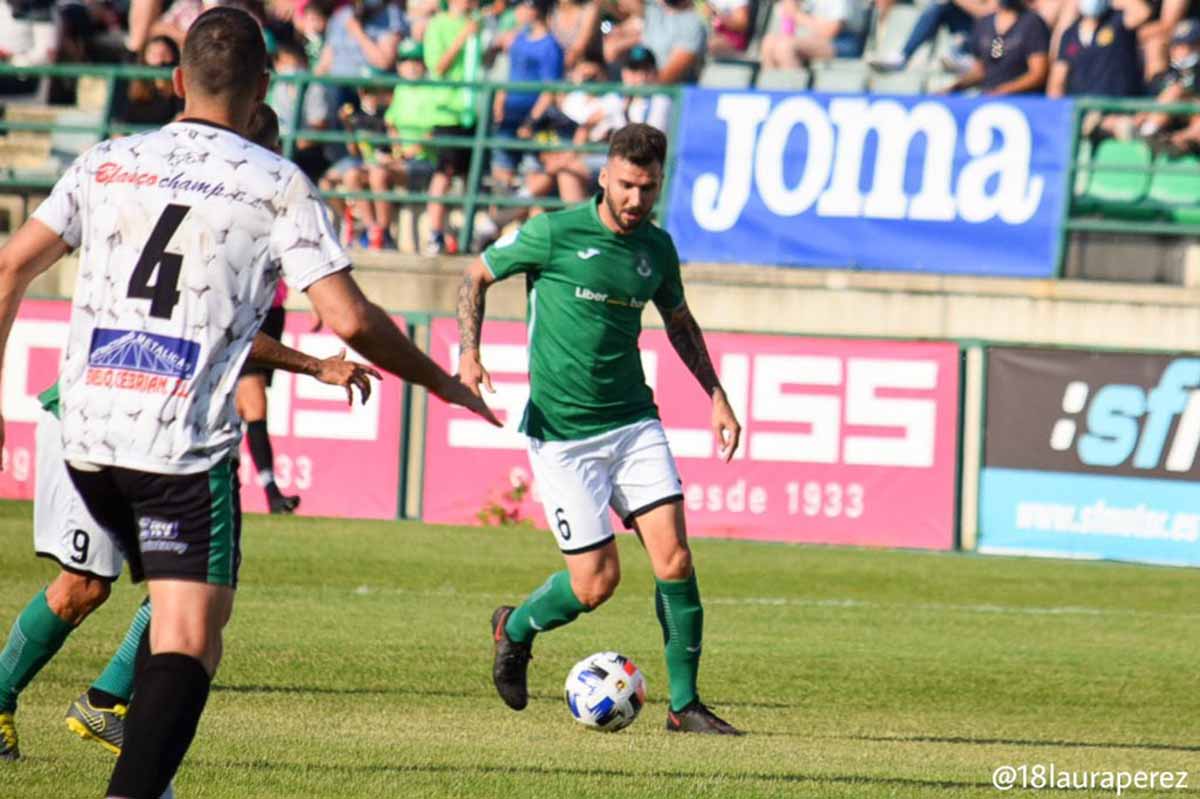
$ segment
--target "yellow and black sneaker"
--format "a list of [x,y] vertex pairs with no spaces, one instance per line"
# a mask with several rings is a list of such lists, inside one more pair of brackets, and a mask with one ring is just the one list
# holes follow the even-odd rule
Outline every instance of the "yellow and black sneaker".
[[511,708],[518,711],[524,709],[528,702],[527,679],[527,666],[532,657],[531,650],[533,644],[516,642],[509,638],[505,630],[505,625],[514,608],[510,606],[501,606],[495,610],[491,618],[491,627],[494,645],[493,681],[502,700]]
[[18,760],[20,755],[14,717],[13,712],[2,712],[0,716],[0,760]]
[[743,733],[727,722],[719,717],[697,698],[680,710],[676,711],[668,710],[666,728],[668,732],[677,732],[739,736]]
[[123,745],[125,716],[127,712],[127,705],[117,704],[110,708],[97,708],[92,705],[86,691],[69,706],[65,720],[67,728],[83,739],[95,741],[114,754],[119,756]]

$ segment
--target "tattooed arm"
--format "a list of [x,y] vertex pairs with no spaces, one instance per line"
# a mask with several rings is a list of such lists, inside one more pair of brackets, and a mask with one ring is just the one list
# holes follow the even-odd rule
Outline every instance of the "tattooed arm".
[[702,331],[685,302],[669,311],[659,307],[659,311],[663,318],[669,340],[677,354],[713,401],[712,426],[722,458],[727,462],[731,460],[739,444],[741,428],[721,386],[705,344]]
[[457,315],[460,341],[459,378],[476,396],[481,396],[479,386],[482,382],[490,392],[494,392],[489,372],[482,366],[480,355],[480,340],[487,288],[495,281],[481,259],[477,259],[465,270],[457,301]]
[[369,378],[381,379],[381,375],[372,367],[345,360],[345,347],[335,356],[319,359],[288,347],[259,330],[254,339],[247,360],[257,365],[311,376],[324,383],[345,388],[351,405],[353,401],[353,388],[357,387],[364,405],[369,398],[372,388]]

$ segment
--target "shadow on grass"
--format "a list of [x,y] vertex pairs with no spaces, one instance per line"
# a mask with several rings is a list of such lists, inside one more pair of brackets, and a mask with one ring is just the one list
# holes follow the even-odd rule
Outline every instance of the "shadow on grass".
[[[294,685],[224,684],[214,684],[211,691],[240,694],[298,694],[356,696],[419,696],[424,697],[477,700],[494,696],[491,690],[459,690],[425,689],[402,686],[390,687],[350,687]],[[802,709],[803,705],[758,700],[736,701],[717,701],[710,703],[711,707],[795,710]],[[559,693],[545,693],[531,692],[530,700],[562,702],[564,697]]]
[[991,782],[936,780],[862,775],[746,772],[722,773],[669,770],[630,770],[607,768],[449,764],[344,764],[285,763],[276,761],[220,762],[200,760],[197,765],[220,769],[237,768],[255,771],[315,771],[333,773],[458,774],[470,773],[485,776],[561,777],[593,777],[623,779],[706,780],[718,779],[795,784],[834,784],[953,790],[968,789],[993,789]]
[[977,738],[957,736],[944,737],[934,736],[864,736],[836,736],[843,739],[876,742],[924,743],[937,744],[955,744],[985,746],[999,745],[1031,747],[1097,749],[1120,749],[1158,751],[1200,752],[1200,745],[1147,742],[1099,742],[1056,740],[1039,740],[992,738]]

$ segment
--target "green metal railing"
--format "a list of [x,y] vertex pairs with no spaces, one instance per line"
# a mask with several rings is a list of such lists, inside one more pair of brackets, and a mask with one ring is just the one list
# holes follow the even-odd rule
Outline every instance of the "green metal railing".
[[[417,137],[366,134],[354,131],[303,128],[304,102],[294,101],[291,119],[281,120],[283,153],[292,157],[298,142],[387,145],[420,143],[433,148],[458,148],[471,150],[470,165],[462,194],[439,196],[416,192],[324,191],[324,198],[351,200],[382,200],[406,204],[423,204],[432,200],[463,208],[462,242],[470,244],[476,210],[482,207],[563,207],[563,201],[547,197],[519,197],[485,192],[483,187],[485,152],[491,148],[537,152],[568,151],[586,153],[606,152],[606,144],[576,145],[568,141],[558,142],[514,139],[490,135],[492,101],[497,91],[538,93],[582,91],[599,96],[614,93],[626,96],[664,95],[671,98],[671,133],[678,125],[681,89],[676,86],[625,86],[621,84],[574,84],[559,82],[468,82],[437,80],[410,82],[393,75],[371,77],[319,76],[307,72],[273,76],[274,84],[296,84],[298,98],[303,98],[309,87],[329,86],[354,88],[371,87],[390,89],[400,86],[411,87],[469,88],[475,90],[474,135]],[[16,67],[0,64],[0,76],[31,78],[61,78],[100,77],[106,82],[106,101],[96,125],[60,124],[53,122],[15,122],[0,118],[0,132],[23,131],[95,134],[100,140],[113,135],[144,131],[154,126],[124,125],[112,119],[118,89],[125,80],[170,78],[171,69],[130,66],[77,64],[34,67]],[[17,177],[0,165],[0,192],[7,188],[49,188],[57,175]],[[661,217],[669,193],[673,171],[670,157],[664,171],[664,184],[657,209]]]
[[1165,166],[1156,164],[1154,159],[1147,165],[1129,165],[1097,163],[1090,158],[1081,158],[1087,143],[1082,131],[1084,120],[1093,112],[1105,115],[1132,115],[1148,112],[1190,117],[1200,112],[1200,106],[1186,103],[1161,104],[1151,100],[1118,99],[1085,97],[1076,99],[1073,104],[1073,122],[1068,167],[1064,176],[1064,209],[1057,255],[1058,276],[1063,275],[1068,240],[1071,232],[1095,232],[1137,235],[1200,236],[1200,203],[1195,207],[1197,221],[1180,221],[1170,218],[1171,208],[1162,207],[1145,197],[1129,200],[1096,200],[1089,197],[1090,179],[1097,174],[1146,176],[1150,181],[1157,175],[1177,177],[1194,177],[1200,189],[1200,170],[1193,166]]

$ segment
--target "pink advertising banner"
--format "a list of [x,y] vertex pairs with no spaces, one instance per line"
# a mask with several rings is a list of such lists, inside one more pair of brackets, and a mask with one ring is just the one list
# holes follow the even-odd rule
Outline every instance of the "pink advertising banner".
[[[957,345],[951,343],[824,339],[710,332],[705,338],[724,385],[744,428],[741,450],[730,465],[720,461],[710,426],[710,403],[660,330],[647,330],[641,338],[643,364],[683,479],[689,531],[692,535],[793,542],[942,549],[953,548],[957,449],[959,362]],[[486,397],[506,425],[498,431],[457,409],[435,401],[429,404],[424,455],[423,519],[433,522],[472,523],[506,514],[545,526],[536,485],[532,486],[523,436],[516,430],[529,393],[525,325],[514,322],[488,322],[484,329],[484,360],[498,393]],[[449,370],[457,365],[457,328],[452,318],[433,321],[431,356]]]
[[[301,495],[300,515],[390,519],[397,515],[403,392],[401,381],[388,375],[376,388],[369,403],[348,407],[344,390],[324,385],[312,378],[277,372],[269,392],[269,428],[275,453],[274,473],[283,492]],[[31,301],[23,304],[7,347],[2,399],[5,422],[4,472],[0,472],[0,498],[32,499],[34,489],[34,430],[40,409],[36,396],[56,379],[61,352],[67,338],[70,304],[65,301]],[[312,331],[315,319],[309,312],[289,313],[283,342],[319,357],[336,353],[343,345],[330,333]],[[244,442],[240,470],[243,506],[247,511],[265,511],[266,503]]]

